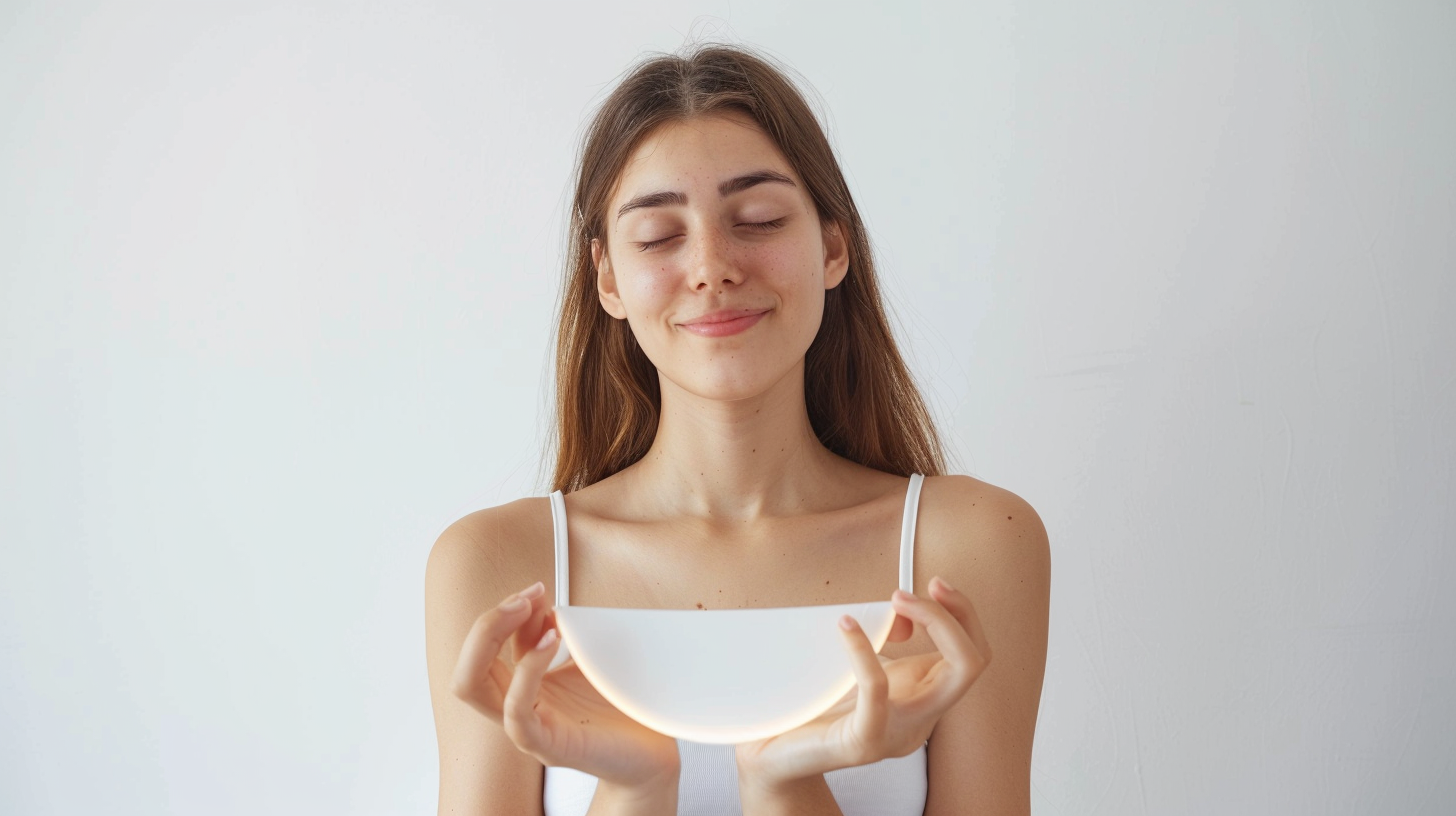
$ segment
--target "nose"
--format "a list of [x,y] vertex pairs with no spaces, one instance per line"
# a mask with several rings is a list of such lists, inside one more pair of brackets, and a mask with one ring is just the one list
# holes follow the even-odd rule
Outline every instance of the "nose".
[[731,239],[716,228],[708,228],[699,231],[693,242],[688,258],[689,284],[696,291],[740,284],[743,280],[743,272],[736,260]]

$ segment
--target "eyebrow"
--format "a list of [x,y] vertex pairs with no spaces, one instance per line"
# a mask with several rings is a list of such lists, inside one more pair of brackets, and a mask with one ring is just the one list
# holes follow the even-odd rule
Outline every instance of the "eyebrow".
[[[721,197],[726,197],[763,183],[780,183],[795,187],[794,182],[784,174],[769,170],[759,170],[724,181],[717,187]],[[618,211],[617,219],[635,209],[665,206],[686,206],[688,197],[683,193],[674,191],[664,191],[641,195],[625,203]]]

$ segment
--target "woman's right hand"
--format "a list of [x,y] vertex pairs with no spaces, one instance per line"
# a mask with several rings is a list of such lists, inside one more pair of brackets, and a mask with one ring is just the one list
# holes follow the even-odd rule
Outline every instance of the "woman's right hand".
[[[572,661],[548,673],[547,669],[560,643],[540,581],[479,616],[466,638],[453,677],[452,693],[500,725],[519,749],[546,765],[575,768],[625,790],[647,790],[670,785],[675,791],[680,765],[676,741],[627,717],[599,695]],[[512,641],[514,668],[508,667],[499,657],[507,637]]]

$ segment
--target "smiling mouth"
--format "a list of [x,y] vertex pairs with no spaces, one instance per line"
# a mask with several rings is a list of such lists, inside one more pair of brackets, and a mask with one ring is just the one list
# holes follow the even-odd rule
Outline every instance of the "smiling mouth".
[[753,312],[736,317],[726,316],[719,317],[713,316],[691,323],[680,324],[681,328],[699,336],[710,337],[719,337],[733,335],[746,330],[754,325],[771,310],[765,310],[757,312]]

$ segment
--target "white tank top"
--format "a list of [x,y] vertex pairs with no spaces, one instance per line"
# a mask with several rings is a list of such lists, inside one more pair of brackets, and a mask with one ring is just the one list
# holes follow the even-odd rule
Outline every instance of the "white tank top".
[[[923,816],[927,792],[926,749],[924,743],[911,754],[861,766],[840,769],[824,774],[828,785],[844,816]],[[733,746],[699,743],[678,739],[681,764],[677,816],[742,816]],[[598,783],[596,777],[571,768],[546,767],[543,794],[544,816],[585,816]],[[924,476],[916,473],[909,478],[901,532],[899,581],[902,590],[913,592],[913,546],[919,495]],[[568,586],[565,509],[561,490],[551,494],[556,558],[557,605],[568,603]]]

